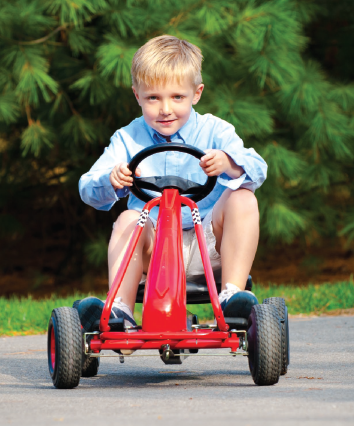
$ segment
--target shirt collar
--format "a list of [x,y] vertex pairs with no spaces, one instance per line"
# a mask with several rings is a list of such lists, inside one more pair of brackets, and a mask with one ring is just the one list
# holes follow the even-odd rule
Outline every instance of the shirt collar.
[[[188,120],[175,134],[171,135],[171,139],[172,141],[174,137],[177,133],[181,139],[186,143],[196,121],[196,113],[194,109],[192,107],[190,116]],[[165,141],[163,137],[154,129],[148,125],[143,117],[142,116],[144,124],[154,142],[163,142]]]

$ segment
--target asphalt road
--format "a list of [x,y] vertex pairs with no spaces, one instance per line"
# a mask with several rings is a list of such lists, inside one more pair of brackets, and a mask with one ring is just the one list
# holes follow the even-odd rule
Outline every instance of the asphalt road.
[[277,385],[266,387],[255,386],[250,375],[246,358],[212,357],[191,357],[178,366],[164,365],[160,359],[151,357],[131,358],[120,364],[117,358],[106,358],[102,360],[98,377],[92,378],[82,378],[78,388],[71,390],[57,390],[53,386],[48,372],[46,350],[46,336],[0,338],[0,425],[105,425],[204,425],[303,425],[354,425],[354,317],[325,317],[327,318],[290,319],[291,351],[291,364],[287,375],[282,377]]

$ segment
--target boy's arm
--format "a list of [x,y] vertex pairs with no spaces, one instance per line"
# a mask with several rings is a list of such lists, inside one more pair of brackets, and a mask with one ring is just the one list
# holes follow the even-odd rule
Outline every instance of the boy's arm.
[[79,190],[82,200],[87,204],[99,210],[109,211],[115,202],[129,194],[129,188],[125,187],[115,190],[110,180],[110,176],[112,171],[118,163],[127,162],[127,151],[118,131],[111,137],[111,144],[105,148],[104,152],[88,172],[81,177],[79,183]]
[[236,164],[230,156],[223,151],[215,149],[205,149],[206,155],[201,158],[200,165],[208,176],[218,176],[222,174],[222,173],[226,173],[229,177],[233,179],[237,179],[245,173],[244,169]]
[[[115,190],[120,190],[133,185],[133,180],[132,173],[129,169],[129,163],[123,162],[115,166],[110,174],[110,182]],[[141,176],[141,172],[139,168],[136,168],[135,175],[139,177]]]
[[[212,163],[215,163],[209,170],[218,176],[218,182],[223,185],[235,190],[241,187],[249,189],[254,192],[257,188],[261,186],[267,175],[267,164],[259,154],[252,148],[245,148],[242,139],[236,134],[235,129],[232,125],[222,120],[221,119],[215,129],[213,141],[213,150],[206,150],[207,154],[201,160],[205,159],[206,156],[213,157]],[[207,161],[210,162],[210,157]]]
[[231,189],[246,188],[254,192],[258,188],[262,185],[267,176],[267,164],[259,154],[252,148],[245,148],[242,139],[236,134],[235,129],[231,124],[218,118],[214,128],[212,149],[205,150],[206,154],[201,160],[200,164],[206,174],[210,176],[218,176],[218,182],[223,185]]

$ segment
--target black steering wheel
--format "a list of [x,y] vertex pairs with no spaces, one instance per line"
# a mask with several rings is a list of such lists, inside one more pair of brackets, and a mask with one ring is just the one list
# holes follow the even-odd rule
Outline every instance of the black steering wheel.
[[178,190],[180,195],[189,194],[187,197],[197,202],[206,197],[213,189],[217,180],[217,176],[209,177],[203,185],[194,182],[177,176],[156,176],[141,178],[135,176],[136,169],[142,160],[156,153],[167,151],[177,151],[189,154],[199,159],[206,154],[203,151],[190,145],[179,143],[161,143],[146,148],[137,153],[132,159],[129,164],[129,168],[132,173],[133,179],[133,184],[130,188],[131,192],[137,197],[143,201],[147,202],[155,198],[142,190],[145,189],[162,193],[164,189],[172,188]]

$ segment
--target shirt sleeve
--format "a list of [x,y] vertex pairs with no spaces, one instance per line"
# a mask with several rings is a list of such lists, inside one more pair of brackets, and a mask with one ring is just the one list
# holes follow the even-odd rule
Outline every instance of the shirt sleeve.
[[241,188],[247,188],[253,192],[262,185],[267,176],[267,165],[263,158],[252,148],[245,148],[242,139],[236,134],[235,129],[232,125],[224,121],[220,120],[220,124],[216,127],[216,131],[214,135],[214,139],[213,148],[221,150],[230,156],[236,164],[244,169],[245,173],[236,179],[231,178],[225,172],[218,177],[218,182],[222,185],[234,190]]
[[79,190],[81,198],[84,202],[98,210],[109,211],[115,202],[129,194],[129,188],[125,187],[115,191],[109,180],[110,174],[114,167],[121,162],[127,162],[127,153],[125,145],[118,130],[111,138],[111,142],[109,146],[105,148],[104,152],[88,172],[81,177],[79,183]]

